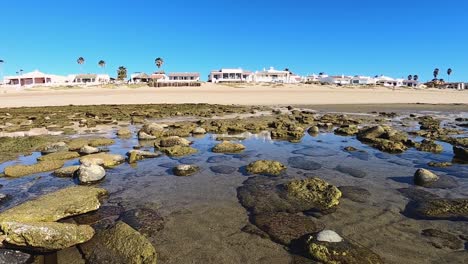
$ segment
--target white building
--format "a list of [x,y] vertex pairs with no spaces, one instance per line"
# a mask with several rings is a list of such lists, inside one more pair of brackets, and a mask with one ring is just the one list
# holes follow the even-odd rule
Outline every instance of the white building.
[[4,85],[9,86],[43,86],[56,85],[65,84],[67,77],[63,76],[48,74],[43,73],[37,70],[35,71],[19,75],[13,76],[5,76],[3,82]]
[[288,71],[275,70],[272,66],[267,70],[259,71],[255,72],[254,78],[254,82],[259,83],[296,83],[301,82],[296,80],[295,76],[291,79],[292,74]]
[[380,85],[390,87],[398,87],[403,86],[403,83],[404,79],[396,79],[386,76],[383,75],[375,77],[376,83],[378,85]]
[[135,73],[131,74],[130,79],[131,82],[134,83],[148,83],[151,78],[148,74],[140,72]]
[[209,82],[218,83],[226,82],[230,83],[239,82],[246,82],[248,83],[253,81],[253,73],[239,68],[240,69],[222,69],[218,71],[212,71],[209,76],[208,80]]
[[174,73],[169,73],[168,76],[170,82],[196,82],[200,81],[200,75],[199,73],[181,72],[172,72]]
[[105,74],[79,74],[75,75],[69,75],[67,80],[69,83],[76,84],[96,85],[109,83],[111,79],[109,75]]
[[419,87],[420,85],[420,83],[418,81],[414,80],[403,80],[403,84],[401,85],[408,87]]
[[350,83],[353,85],[374,85],[376,84],[376,80],[374,78],[367,76],[361,76],[357,75],[353,77],[352,76]]
[[343,85],[349,85],[351,82],[352,77],[343,75],[339,76],[329,76],[320,78],[322,82],[330,84]]

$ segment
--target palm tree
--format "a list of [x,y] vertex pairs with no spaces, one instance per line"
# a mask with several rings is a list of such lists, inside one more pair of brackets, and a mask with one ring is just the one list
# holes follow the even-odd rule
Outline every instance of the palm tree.
[[82,66],[85,62],[85,59],[83,57],[79,57],[77,60],[77,62],[80,66],[80,70],[82,73]]
[[447,71],[448,78],[448,82],[450,82],[450,76],[452,73],[453,72],[451,68],[450,67]]
[[414,81],[418,81],[419,77],[418,75],[414,75],[413,78]]
[[117,79],[119,80],[123,80],[127,78],[127,70],[124,66],[120,66],[117,71]]
[[439,74],[439,69],[437,68],[435,68],[433,74],[435,80],[437,80],[437,78]]
[[106,66],[106,62],[104,60],[100,60],[98,63],[98,66],[102,68],[102,69]]
[[408,75],[408,79],[409,81],[413,80],[413,76],[412,75]]
[[155,63],[159,70],[161,68],[164,63],[164,60],[161,58],[159,57],[155,59]]

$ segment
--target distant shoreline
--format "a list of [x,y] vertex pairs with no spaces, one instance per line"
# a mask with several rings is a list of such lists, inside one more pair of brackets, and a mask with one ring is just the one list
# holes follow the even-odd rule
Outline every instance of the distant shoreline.
[[413,89],[409,88],[398,88],[394,90],[386,87],[344,87],[313,85],[291,85],[287,84],[281,85],[259,85],[239,84],[225,85],[206,83],[199,87],[178,87],[156,88],[147,87],[131,88],[120,87],[110,88],[103,88],[97,87],[61,89],[44,87],[27,89],[18,91],[5,88],[0,88],[0,108],[13,107],[84,105],[140,104],[176,104],[193,103],[249,105],[294,105],[333,106],[345,109],[344,105],[374,105],[379,109],[387,105],[416,104],[447,105],[462,104],[459,108],[468,108],[468,90]]

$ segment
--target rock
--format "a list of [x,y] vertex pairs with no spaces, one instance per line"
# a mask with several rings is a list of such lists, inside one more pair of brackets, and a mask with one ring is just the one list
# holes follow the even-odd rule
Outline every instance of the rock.
[[105,177],[106,173],[104,168],[98,165],[90,164],[83,165],[85,164],[81,165],[77,173],[80,183],[85,184],[97,182],[101,180]]
[[237,168],[232,166],[226,165],[218,165],[216,166],[211,166],[210,169],[212,171],[215,173],[220,174],[232,174],[238,170]]
[[308,133],[312,135],[316,135],[320,133],[320,130],[318,126],[313,126],[308,129]]
[[453,165],[451,162],[430,162],[429,161],[428,166],[433,167],[438,167],[442,168],[449,167]]
[[453,148],[454,156],[455,159],[460,160],[464,162],[467,162],[468,160],[468,150],[467,148],[459,147],[454,146]]
[[[383,264],[382,258],[369,249],[342,239],[338,242],[319,241],[318,237],[320,233],[317,234],[310,235],[305,244],[310,257],[322,263],[331,264],[339,263],[356,264]],[[341,237],[333,231],[322,231],[320,236],[322,240],[338,241]]]
[[90,212],[73,217],[73,219],[77,224],[84,225],[90,225],[93,227],[97,227],[97,229],[101,229],[101,228],[106,226],[109,222],[114,223],[118,219],[120,215],[125,210],[120,206],[115,206],[109,205],[107,206],[103,206],[98,209],[100,210]]
[[322,165],[318,163],[304,157],[300,156],[296,157],[292,157],[288,158],[288,165],[294,168],[311,171],[309,170],[317,170],[323,167],[322,166]]
[[207,159],[207,163],[219,163],[226,162],[232,160],[232,158],[233,157],[224,155],[222,156],[214,156],[210,157]]
[[41,161],[47,161],[62,160],[64,161],[74,159],[80,157],[80,154],[77,152],[56,152],[43,156],[40,157],[36,160]]
[[146,134],[153,136],[158,137],[162,135],[166,126],[166,125],[159,124],[155,123],[147,123],[145,124],[144,124],[140,131],[140,132],[144,132]]
[[48,251],[58,250],[70,247],[90,240],[94,236],[94,231],[90,226],[82,225],[80,226],[73,224],[50,222],[30,223],[26,223],[7,221],[0,223],[0,228],[6,236],[5,242],[12,245],[23,247],[31,248],[35,250]]
[[289,246],[293,240],[297,239],[309,233],[314,233],[323,230],[324,225],[310,217],[302,216],[304,215],[291,214],[283,212],[277,213],[268,213],[256,215],[253,217],[253,221],[256,226],[270,236],[272,240],[284,245]]
[[200,127],[195,127],[197,128],[193,129],[192,134],[198,134],[198,135],[202,134],[206,134],[206,130],[205,129]]
[[419,169],[415,172],[414,177],[414,181],[416,185],[423,186],[429,185],[439,180],[439,176],[428,170],[424,169]]
[[338,205],[342,194],[338,188],[318,178],[308,178],[303,180],[295,180],[288,183],[284,185],[286,192],[286,198],[290,201],[296,202],[296,203],[312,205],[311,207],[316,208],[320,210],[327,210],[332,208]]
[[124,138],[128,138],[132,136],[132,133],[130,129],[128,128],[122,128],[118,130],[116,134],[117,134],[118,137]]
[[212,151],[215,153],[238,153],[243,151],[244,149],[245,151],[245,146],[239,143],[234,143],[226,141],[222,141],[224,142],[220,143],[213,147]]
[[138,139],[141,140],[154,140],[158,138],[155,136],[150,135],[143,131],[139,131],[138,134]]
[[254,174],[278,175],[283,171],[286,169],[286,166],[281,163],[277,161],[269,160],[259,160],[249,164],[246,169],[249,173]]
[[345,198],[355,202],[362,203],[364,203],[370,199],[371,193],[366,189],[360,187],[354,186],[340,186],[339,189],[342,193],[342,198]]
[[64,263],[69,264],[86,264],[84,259],[83,259],[81,254],[78,249],[77,246],[73,246],[75,247],[66,248],[57,252],[56,254],[57,258],[57,263],[60,264]]
[[139,264],[156,264],[157,255],[153,246],[150,241],[124,222],[119,221],[113,227],[97,232],[95,236],[90,241],[79,246],[84,256],[88,263],[102,264],[106,263]]
[[367,127],[359,130],[357,137],[360,141],[372,144],[373,147],[385,152],[394,153],[400,153],[405,152],[407,148],[406,144],[409,144],[408,136],[404,133],[387,126],[375,126],[373,127]]
[[359,169],[347,166],[342,165],[338,165],[335,169],[340,172],[351,176],[357,178],[365,178],[367,175],[367,173]]
[[359,131],[357,135],[357,138],[362,141],[371,141],[376,138],[380,138],[381,136],[385,134],[385,129],[381,126],[376,126],[372,127],[367,127],[360,130]]
[[336,156],[339,152],[332,149],[327,148],[318,146],[314,146],[312,147],[308,147],[296,150],[291,153],[301,155],[312,157],[327,157]]
[[132,209],[124,212],[120,214],[119,220],[124,222],[139,232],[150,237],[152,236],[164,228],[164,218],[156,211],[149,208],[135,208],[137,209]]
[[44,155],[45,155],[57,152],[65,152],[70,150],[65,142],[57,142],[48,145],[40,152]]
[[330,230],[323,230],[316,235],[316,240],[321,242],[338,243],[343,241],[343,238],[334,231]]
[[341,135],[351,136],[357,134],[359,131],[358,127],[355,125],[344,125],[339,128],[338,127],[335,131],[336,134]]
[[173,136],[165,138],[164,138],[160,140],[159,145],[159,147],[167,148],[168,147],[173,147],[177,145],[184,146],[188,146],[192,143],[190,141],[184,138],[182,138],[178,136]]
[[402,153],[407,150],[407,148],[403,143],[399,142],[392,141],[385,139],[375,139],[372,146],[382,151],[390,153]]
[[443,147],[440,145],[431,140],[424,139],[421,143],[417,143],[416,145],[416,149],[420,151],[436,153],[440,153],[443,152]]
[[190,155],[194,154],[198,152],[197,149],[188,146],[184,146],[176,145],[177,146],[166,148],[162,148],[161,151],[167,155],[173,157],[177,157]]
[[58,177],[68,177],[72,178],[79,169],[81,167],[78,165],[74,166],[70,166],[61,168],[54,171],[53,174]]
[[7,264],[25,264],[32,263],[33,261],[33,256],[30,254],[17,250],[9,249],[5,249],[1,248],[0,251],[0,263]]
[[435,229],[426,229],[422,231],[422,235],[427,237],[430,238],[430,243],[435,247],[440,249],[445,248],[447,248],[453,250],[459,250],[463,248],[464,244],[462,240],[461,240],[455,235]]
[[52,171],[60,168],[64,165],[64,161],[62,160],[51,160],[49,161],[42,161],[32,165],[17,165],[9,166],[4,169],[4,173],[6,177],[20,177],[38,173]]
[[199,171],[199,167],[194,165],[178,165],[177,167],[173,168],[173,173],[177,176],[190,176],[194,174]]
[[33,200],[28,201],[5,211],[0,214],[0,222],[53,222],[64,218],[97,210],[100,206],[99,198],[107,194],[106,189],[81,186],[74,186],[58,190],[58,191],[41,196]]
[[229,135],[227,136],[216,136],[216,141],[227,141],[240,140],[244,140],[247,138],[244,136],[233,136]]
[[357,151],[357,149],[351,146],[348,146],[343,149],[348,152],[352,152]]
[[82,147],[81,147],[79,151],[80,154],[85,155],[93,154],[98,153],[100,152],[99,148],[93,147],[86,145]]
[[76,151],[87,145],[90,146],[95,147],[106,146],[114,144],[115,142],[114,140],[106,138],[75,138],[77,139],[73,139],[69,142],[68,143],[70,150],[75,151]]
[[125,161],[125,157],[121,155],[116,154],[102,153],[96,153],[98,154],[93,154],[84,156],[80,158],[80,163],[83,164],[88,164],[101,165],[105,167],[112,167],[120,164],[124,162]]
[[131,150],[126,154],[128,158],[128,162],[130,163],[134,163],[139,160],[150,158],[155,158],[161,156],[161,153],[152,152],[148,151],[136,150]]
[[0,205],[2,205],[6,202],[11,199],[11,196],[7,194],[1,193],[0,194]]

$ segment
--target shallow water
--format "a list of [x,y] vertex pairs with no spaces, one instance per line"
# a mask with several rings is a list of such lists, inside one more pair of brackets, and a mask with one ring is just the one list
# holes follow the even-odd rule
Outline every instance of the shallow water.
[[[230,155],[216,154],[209,151],[217,142],[214,135],[190,138],[199,153],[187,157],[177,158],[163,157],[141,161],[136,165],[123,164],[107,171],[107,177],[99,185],[108,190],[110,194],[104,205],[119,205],[127,209],[146,207],[155,209],[165,217],[165,228],[151,237],[159,256],[159,263],[289,263],[292,259],[286,248],[267,239],[240,231],[249,221],[249,214],[238,201],[237,190],[249,176],[245,172],[245,166],[251,162],[260,159],[277,160],[289,166],[285,174],[292,179],[315,175],[337,186],[357,186],[367,189],[371,195],[362,201],[354,201],[344,197],[336,212],[320,217],[326,228],[334,230],[349,239],[368,247],[381,256],[388,263],[466,263],[468,256],[466,249],[458,251],[435,248],[426,237],[421,236],[422,229],[434,228],[460,235],[468,233],[468,223],[460,221],[409,219],[401,213],[409,201],[397,189],[413,186],[412,178],[416,168],[429,168],[426,164],[431,161],[452,161],[453,153],[450,143],[437,142],[444,146],[444,152],[440,154],[426,153],[411,149],[402,154],[394,155],[383,153],[360,142],[354,137],[337,136],[332,133],[323,133],[315,137],[306,134],[300,143],[271,140],[268,133],[253,135],[246,133],[248,138],[239,142],[246,146],[246,152]],[[0,178],[1,192],[13,196],[2,208],[7,208],[42,194],[75,184],[71,179],[56,178],[48,172],[16,179]],[[442,197],[459,198],[468,196],[468,165],[456,164],[447,168],[430,168],[440,175],[450,177],[459,185],[452,189],[424,189]],[[179,164],[195,164],[202,168],[200,172],[190,177],[175,177],[170,169]],[[110,152],[123,155],[139,142],[135,138],[124,140],[116,138],[116,143],[109,147]],[[40,154],[34,153],[30,156],[21,157],[16,161],[0,164],[0,172],[5,166],[17,163],[32,164]],[[299,166],[293,163],[295,157],[303,157],[322,166]],[[356,177],[337,169],[338,166],[359,170],[364,177]],[[224,165],[224,170],[235,168],[232,173],[214,173]],[[362,152],[347,152],[342,149],[351,145]],[[70,160],[67,165],[78,164],[78,160]],[[142,149],[153,150],[151,143]]]

